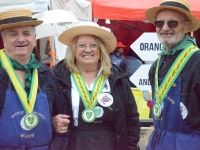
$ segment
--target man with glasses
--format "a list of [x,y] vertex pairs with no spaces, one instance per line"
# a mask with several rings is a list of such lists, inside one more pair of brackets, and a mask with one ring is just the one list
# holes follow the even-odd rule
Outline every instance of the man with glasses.
[[198,19],[190,13],[190,4],[185,0],[163,0],[159,6],[151,8],[146,11],[146,16],[147,20],[155,25],[157,34],[159,39],[163,44],[163,49],[158,58],[152,65],[149,73],[149,77],[152,88],[153,98],[153,121],[155,129],[150,135],[147,149],[150,150],[152,149],[159,150],[167,149],[172,150],[190,150],[188,149],[197,150],[200,146],[200,74],[200,52],[198,47],[194,38],[190,37],[188,33],[197,30],[200,25]]

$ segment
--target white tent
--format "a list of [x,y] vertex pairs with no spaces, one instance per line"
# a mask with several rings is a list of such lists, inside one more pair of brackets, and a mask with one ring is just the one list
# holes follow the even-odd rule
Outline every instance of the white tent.
[[19,8],[26,8],[30,9],[33,13],[42,12],[49,9],[48,8],[48,7],[51,8],[51,5],[50,0],[0,0],[0,11],[3,11],[8,9]]
[[90,1],[84,0],[52,0],[52,9],[62,9],[70,11],[72,11],[79,20],[88,21],[92,21],[92,5]]
[[[77,18],[81,21],[92,21],[92,6],[90,1],[84,0],[0,0],[0,12],[8,9],[19,8],[27,8],[31,10],[33,14],[39,13],[42,12],[53,9],[62,9],[70,11],[72,11]],[[57,36],[55,36],[55,47],[57,52],[56,53],[56,58],[59,59],[59,60],[64,58],[66,50],[66,46],[62,44],[57,40]],[[48,38],[43,38],[38,40],[40,40],[40,48],[39,46],[40,52],[40,54],[42,61],[44,58],[45,60],[41,62],[48,63],[49,61],[49,59],[45,59],[47,57],[44,53],[46,42]]]

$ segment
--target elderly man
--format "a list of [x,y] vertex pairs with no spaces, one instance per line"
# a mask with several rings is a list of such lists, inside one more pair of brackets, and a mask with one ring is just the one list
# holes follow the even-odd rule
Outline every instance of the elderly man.
[[26,9],[12,9],[0,13],[0,28],[3,41],[5,48],[0,51],[0,149],[10,149],[14,150],[23,149],[45,150],[50,149],[60,149],[55,145],[58,141],[50,142],[52,138],[52,131],[51,116],[61,113],[61,93],[58,93],[58,88],[54,76],[48,67],[36,60],[32,53],[33,49],[36,45],[36,40],[35,27],[43,22],[41,21],[32,19],[32,14],[30,10]]
[[200,52],[197,46],[194,38],[190,37],[188,33],[197,30],[200,26],[197,18],[190,13],[190,4],[185,0],[163,0],[159,6],[151,8],[146,11],[146,18],[152,23],[154,23],[158,37],[163,44],[163,50],[159,55],[158,59],[153,63],[149,73],[149,77],[152,88],[153,96],[153,112],[154,116],[153,118],[155,129],[150,136],[147,148],[149,150],[153,149],[158,150],[190,150],[188,149],[197,150],[200,146],[200,74]]

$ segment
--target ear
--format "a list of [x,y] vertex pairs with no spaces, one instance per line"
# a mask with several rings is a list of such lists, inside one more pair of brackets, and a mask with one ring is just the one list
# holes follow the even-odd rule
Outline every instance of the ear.
[[192,22],[191,21],[187,21],[185,27],[185,33],[188,33],[191,28]]

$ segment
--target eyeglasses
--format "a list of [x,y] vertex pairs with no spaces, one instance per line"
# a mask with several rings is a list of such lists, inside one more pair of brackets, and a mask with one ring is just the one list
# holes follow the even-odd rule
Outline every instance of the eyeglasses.
[[[187,20],[180,21],[170,20],[172,21],[167,21],[167,24],[169,28],[174,28],[178,27],[178,25],[180,22],[189,21]],[[154,25],[159,28],[163,28],[163,27],[165,23],[165,21],[156,21],[155,20]]]
[[[77,50],[85,50],[88,46],[83,44],[79,44],[81,45],[78,45],[75,47],[79,49]],[[95,44],[88,45],[90,46],[88,47],[92,50],[97,50],[97,49],[99,46]]]

